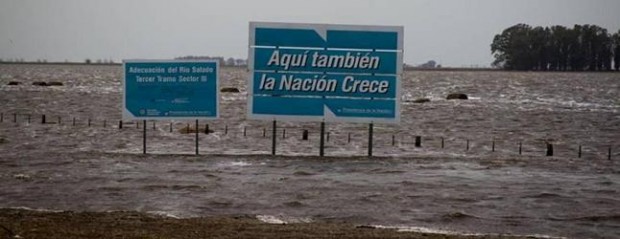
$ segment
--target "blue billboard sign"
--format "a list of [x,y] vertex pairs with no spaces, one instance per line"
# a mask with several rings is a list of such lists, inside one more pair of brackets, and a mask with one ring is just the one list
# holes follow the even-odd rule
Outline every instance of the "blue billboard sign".
[[123,69],[124,73],[123,84],[123,119],[130,120],[138,119],[143,120],[198,119],[213,119],[219,116],[218,106],[219,100],[218,61],[185,61],[175,60],[171,61],[149,60],[129,60],[123,62]]
[[297,120],[304,121],[400,123],[400,82],[402,71],[403,27],[307,24],[273,23],[251,22],[250,27],[249,65],[250,71],[248,92],[248,115],[250,119],[273,120]]

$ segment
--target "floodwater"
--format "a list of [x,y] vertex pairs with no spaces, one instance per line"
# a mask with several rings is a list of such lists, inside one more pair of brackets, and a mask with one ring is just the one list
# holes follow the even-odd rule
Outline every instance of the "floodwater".
[[[195,135],[179,134],[179,129],[195,122],[170,121],[149,122],[147,129],[147,155],[142,155],[142,126],[127,122],[119,130],[122,68],[118,66],[20,65],[0,65],[0,96],[2,119],[0,128],[0,207],[23,207],[35,209],[90,211],[134,210],[182,217],[251,214],[266,220],[290,222],[329,221],[396,227],[405,230],[425,230],[461,233],[535,235],[575,238],[620,238],[620,73],[598,73],[430,72],[406,72],[403,81],[402,121],[400,125],[375,125],[373,158],[367,158],[368,124],[327,124],[326,158],[318,157],[319,123],[277,123],[277,156],[271,156],[271,122],[245,120],[247,71],[237,68],[224,68],[221,76],[221,87],[239,87],[242,93],[222,93],[221,120],[199,122],[203,128],[206,123],[215,133],[199,135],[201,156],[195,156]],[[468,101],[447,101],[444,96],[456,92],[470,95]],[[63,86],[44,87],[30,85],[36,81],[62,81]],[[545,157],[546,143],[554,144],[554,157]],[[303,129],[310,131],[310,141],[300,140]],[[409,102],[418,98],[429,98],[432,102],[419,104]],[[422,136],[422,148],[413,144],[415,136]],[[16,86],[6,85],[11,81],[22,82]],[[44,113],[47,123],[40,124]]]

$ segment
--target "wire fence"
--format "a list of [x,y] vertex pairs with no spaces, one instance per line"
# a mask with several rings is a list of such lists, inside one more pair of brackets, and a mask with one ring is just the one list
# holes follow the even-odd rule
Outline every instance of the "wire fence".
[[[560,152],[562,156],[581,158],[587,155],[595,155],[599,158],[610,160],[618,157],[618,142],[586,143],[579,143],[579,140],[562,140],[562,143],[555,143],[543,138],[509,137],[497,137],[502,134],[502,130],[492,130],[489,137],[466,137],[456,132],[449,131],[436,135],[422,135],[411,129],[402,128],[378,127],[371,133],[366,129],[358,124],[356,128],[341,128],[337,130],[329,129],[325,130],[322,136],[324,143],[331,145],[348,145],[355,142],[366,141],[369,149],[381,147],[392,147],[407,148],[479,153],[502,153],[514,155],[555,156]],[[254,122],[246,121],[242,123],[234,122],[227,123],[223,122],[201,121],[196,128],[196,122],[182,121],[131,121],[100,119],[95,119],[88,117],[66,117],[41,114],[9,113],[0,113],[0,123],[8,127],[25,124],[29,125],[38,124],[48,127],[58,126],[80,128],[84,127],[142,131],[146,129],[181,134],[216,134],[233,139],[246,138],[272,140],[275,147],[276,139],[285,140],[292,137],[302,140],[316,140],[321,138],[321,132],[319,124],[315,123],[286,124],[279,126],[274,129],[270,122],[258,121]],[[589,132],[575,130],[575,132],[587,135]],[[516,133],[511,131],[503,131],[510,135]],[[610,130],[611,138],[615,138]]]

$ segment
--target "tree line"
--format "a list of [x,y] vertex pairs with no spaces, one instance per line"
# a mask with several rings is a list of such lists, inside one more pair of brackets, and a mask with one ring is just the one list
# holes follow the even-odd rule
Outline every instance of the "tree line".
[[620,69],[620,29],[617,33],[611,34],[605,29],[596,25],[575,25],[572,29],[564,26],[540,27],[533,27],[526,24],[518,24],[504,30],[501,34],[495,36],[491,45],[491,50],[495,60],[492,65],[503,69],[511,70],[554,71],[608,71]]

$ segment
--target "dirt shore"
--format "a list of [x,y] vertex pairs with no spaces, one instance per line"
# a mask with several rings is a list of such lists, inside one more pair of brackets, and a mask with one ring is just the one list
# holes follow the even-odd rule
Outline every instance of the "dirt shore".
[[462,236],[406,232],[399,232],[389,229],[380,229],[343,223],[327,223],[321,222],[279,225],[264,223],[251,216],[212,217],[179,219],[135,212],[45,212],[11,209],[0,209],[0,238],[43,238],[47,239],[60,238],[66,239],[77,238],[238,238],[428,238],[460,239],[471,238],[527,238],[525,237],[497,236]]

